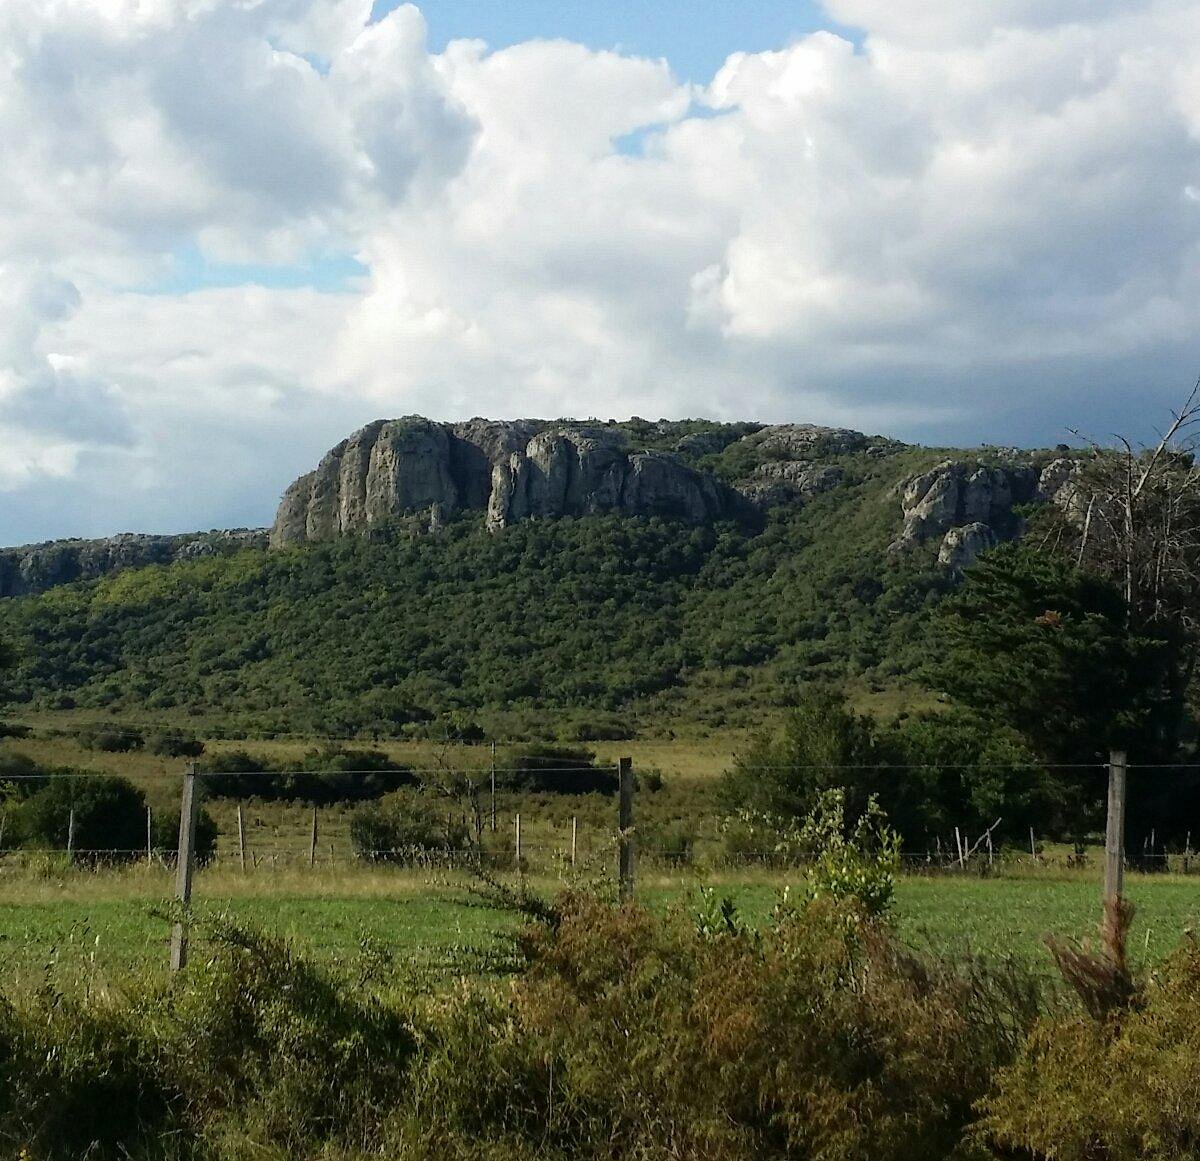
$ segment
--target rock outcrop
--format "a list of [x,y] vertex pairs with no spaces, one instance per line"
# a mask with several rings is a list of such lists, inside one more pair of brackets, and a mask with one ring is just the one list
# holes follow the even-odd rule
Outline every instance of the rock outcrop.
[[109,538],[89,540],[75,539],[54,541],[0,550],[0,597],[22,596],[42,592],[58,585],[96,579],[121,570],[231,553],[243,549],[266,549],[268,537],[266,529],[241,529],[181,535],[123,534]]
[[488,528],[495,530],[524,519],[614,512],[629,515],[661,515],[697,523],[737,516],[748,507],[740,494],[710,475],[695,471],[666,453],[630,451],[623,432],[604,425],[553,425],[531,420],[501,422],[477,419],[457,424],[440,424],[418,417],[372,423],[332,449],[313,472],[301,477],[285,492],[271,535],[271,546],[278,547],[367,532],[374,526],[398,514],[434,511],[437,521],[459,511],[485,512]]
[[821,465],[802,460],[768,461],[758,466],[749,478],[738,482],[736,488],[751,502],[763,508],[794,502],[829,490],[843,481],[844,471],[836,465]]
[[743,443],[763,453],[784,460],[808,460],[813,458],[846,454],[862,450],[876,441],[860,432],[849,429],[831,428],[810,424],[785,424],[768,426],[743,438]]
[[972,563],[978,554],[999,542],[1019,536],[1023,530],[1022,521],[1014,509],[1019,505],[1045,501],[1063,502],[1073,492],[1072,483],[1078,470],[1077,461],[1059,458],[1040,470],[1031,463],[1016,463],[996,466],[948,460],[906,482],[902,491],[903,529],[890,549],[900,551],[939,539],[939,562],[945,567],[960,570]]

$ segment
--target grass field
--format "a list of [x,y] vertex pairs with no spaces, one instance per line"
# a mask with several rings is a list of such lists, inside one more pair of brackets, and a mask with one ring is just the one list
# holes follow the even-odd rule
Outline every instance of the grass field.
[[[423,969],[450,968],[466,949],[487,948],[514,919],[471,902],[465,877],[432,878],[410,871],[303,868],[241,875],[231,868],[203,871],[197,876],[194,899],[201,914],[217,912],[288,937],[318,958],[352,960],[366,936],[404,963]],[[9,873],[0,876],[0,963],[7,978],[36,983],[50,963],[71,975],[93,970],[106,975],[132,968],[166,965],[168,923],[153,911],[169,899],[173,883],[167,871],[136,868],[120,872]],[[1041,940],[1048,933],[1077,937],[1092,934],[1098,914],[1098,883],[1090,872],[1027,872],[987,878],[951,875],[901,877],[897,887],[896,920],[905,939],[917,947],[1049,963]],[[1169,951],[1200,917],[1200,879],[1175,875],[1131,876],[1127,890],[1138,911],[1131,948],[1137,961],[1149,961]],[[787,886],[799,887],[799,876],[750,871],[706,876],[654,874],[642,877],[638,898],[653,908],[694,907],[701,881],[732,897],[746,921],[763,923]],[[536,884],[549,893],[561,884],[544,878]]]
[[[198,872],[196,906],[286,935],[320,958],[352,958],[366,936],[421,969],[459,960],[462,949],[489,947],[513,918],[466,903],[466,879],[355,864],[347,836],[352,807],[336,805],[319,808],[318,866],[307,867],[313,810],[304,803],[246,801],[250,870],[240,873],[236,856],[236,802],[212,797],[205,804],[220,826],[218,865]],[[34,983],[56,961],[63,972],[110,972],[165,964],[168,924],[156,913],[173,892],[169,871],[141,866],[92,873],[35,857],[30,867],[14,856],[0,862],[0,970]],[[1068,869],[1062,856],[1037,869],[1026,864],[985,879],[974,875],[906,875],[898,882],[895,919],[909,943],[990,956],[1010,955],[1049,963],[1042,940],[1046,933],[1076,937],[1091,934],[1098,916],[1099,868]],[[727,767],[741,738],[596,743],[602,761],[632,754],[636,770],[656,769],[665,776],[662,790],[638,795],[638,832],[645,852],[674,827],[695,835],[699,866],[683,871],[646,857],[639,882],[639,899],[656,908],[693,906],[702,881],[734,899],[747,921],[764,922],[784,888],[800,886],[801,875],[756,868],[734,872],[705,857],[718,849],[715,779]],[[515,813],[522,812],[523,847],[540,887],[550,893],[561,883],[554,870],[568,847],[572,816],[579,820],[579,857],[585,874],[612,869],[616,803],[603,795],[528,795],[499,801],[499,829],[484,836],[492,849],[511,850]],[[154,810],[177,809],[182,762],[139,752],[111,755],[86,749],[70,736],[42,736],[0,741],[0,749],[26,753],[43,763],[121,774],[142,788]],[[1128,892],[1138,910],[1132,950],[1141,961],[1167,952],[1200,917],[1200,877],[1133,875]],[[484,769],[491,760],[490,747],[379,742],[398,764]],[[209,742],[209,753],[237,746],[281,760],[301,757],[317,741]]]

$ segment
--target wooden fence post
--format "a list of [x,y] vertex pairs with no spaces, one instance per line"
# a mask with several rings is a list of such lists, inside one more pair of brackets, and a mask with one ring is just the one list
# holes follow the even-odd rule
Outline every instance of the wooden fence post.
[[72,864],[74,857],[75,823],[75,812],[73,807],[69,810],[68,826],[67,849],[67,858],[68,864]]
[[515,850],[517,870],[521,870],[522,851],[521,834],[521,816],[518,811],[515,816]]
[[312,810],[310,849],[310,868],[315,867],[315,863],[318,835],[318,818],[317,807],[314,803]]
[[1126,786],[1127,763],[1125,752],[1115,751],[1110,753],[1105,856],[1104,901],[1120,898],[1123,892]]
[[958,854],[958,862],[961,870],[964,866],[964,844],[960,833],[959,826],[954,826],[955,834],[956,846]]
[[632,831],[633,822],[634,779],[631,758],[620,758],[618,766],[619,786],[619,898],[622,903],[632,898],[634,891],[635,869],[635,855]]
[[1030,844],[1031,858],[1034,862],[1038,861],[1034,828],[1031,824],[1029,830]]
[[[576,867],[577,857],[577,837],[578,831],[577,820],[577,816],[572,816],[570,858],[572,868]],[[2,828],[0,828],[0,834],[2,834]]]
[[246,867],[246,853],[244,807],[240,800],[237,806],[237,816],[240,870],[244,874]]
[[152,808],[147,804],[146,811],[146,850],[147,866],[151,865],[153,860],[152,827]]
[[496,786],[496,744],[493,740],[491,744],[490,800],[490,813],[491,829],[494,834],[497,829]]
[[184,777],[181,807],[179,841],[177,861],[177,896],[184,913],[180,921],[174,925],[171,942],[170,965],[172,972],[178,972],[186,966],[188,953],[188,935],[186,920],[190,903],[195,857],[195,843],[198,812],[198,782],[194,763],[189,763]]

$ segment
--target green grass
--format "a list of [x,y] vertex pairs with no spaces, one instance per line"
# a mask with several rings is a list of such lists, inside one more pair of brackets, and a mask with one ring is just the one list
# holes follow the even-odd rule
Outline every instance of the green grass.
[[[295,868],[242,875],[228,868],[199,873],[194,897],[200,913],[219,912],[291,938],[319,959],[353,959],[365,936],[388,948],[400,961],[425,969],[450,964],[464,947],[485,948],[516,921],[512,917],[467,904],[466,879],[435,879],[410,871]],[[137,868],[122,872],[10,873],[0,880],[0,968],[6,976],[34,984],[51,962],[69,973],[93,971],[111,979],[122,971],[166,965],[168,923],[153,911],[171,897],[171,878],[166,872]],[[1099,911],[1097,876],[1082,872],[1028,872],[1004,877],[904,876],[897,885],[896,917],[901,933],[913,946],[993,957],[1011,956],[1049,965],[1042,938],[1048,933],[1078,938],[1093,934]],[[1168,952],[1200,915],[1200,892],[1194,879],[1178,876],[1132,876],[1127,891],[1137,910],[1131,950],[1137,962],[1150,961]],[[705,876],[646,873],[638,894],[651,907],[691,906],[697,885],[704,881],[733,898],[746,921],[764,923],[785,886],[799,887],[801,877],[750,871]],[[556,882],[544,878],[539,885],[551,891]],[[197,942],[196,957],[203,957],[203,941]]]

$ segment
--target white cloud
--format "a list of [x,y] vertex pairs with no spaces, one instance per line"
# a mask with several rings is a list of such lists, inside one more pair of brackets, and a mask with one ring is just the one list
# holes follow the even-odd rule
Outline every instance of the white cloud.
[[[471,40],[428,54],[421,15],[408,6],[371,25],[369,0],[11,0],[0,6],[0,412],[1,541],[38,534],[265,520],[281,487],[352,426],[381,414],[698,414],[813,419],[936,439],[1055,439],[1070,422],[1139,430],[1177,389],[1196,357],[1200,302],[1200,12],[1186,0],[828,0],[831,17],[866,30],[861,46],[824,32],[767,53],[733,55],[705,90],[678,83],[667,64],[541,40],[494,52]],[[239,287],[172,295],[135,294],[187,250],[224,263],[308,262],[321,253],[353,253],[370,268],[365,284],[336,293]]]

